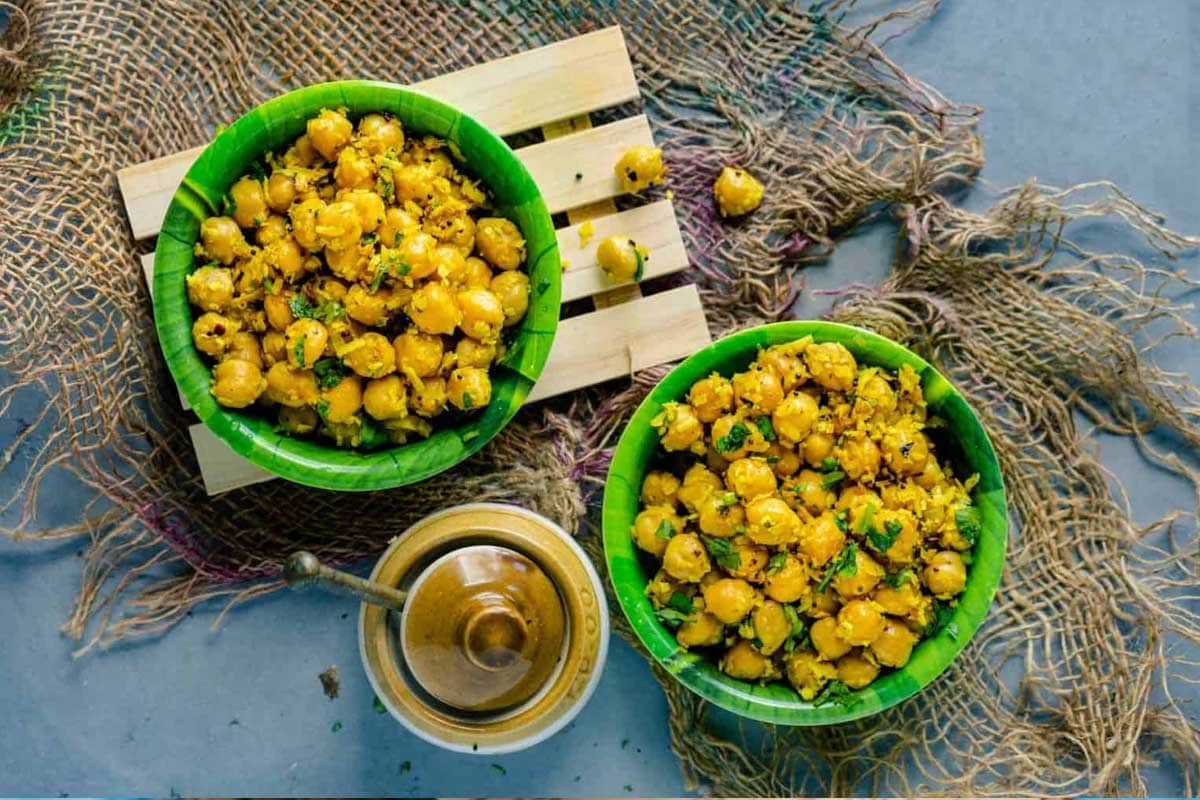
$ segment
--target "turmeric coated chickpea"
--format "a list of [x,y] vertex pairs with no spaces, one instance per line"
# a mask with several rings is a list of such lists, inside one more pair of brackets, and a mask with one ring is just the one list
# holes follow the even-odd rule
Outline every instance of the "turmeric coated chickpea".
[[280,361],[271,366],[266,374],[267,386],[265,393],[267,398],[281,405],[295,407],[315,404],[318,399],[318,389],[315,376],[311,371],[294,368],[287,361]]
[[445,379],[438,377],[432,377],[421,380],[419,384],[414,384],[410,397],[410,409],[421,416],[428,417],[436,416],[444,411],[447,403]]
[[402,418],[407,415],[407,391],[404,381],[396,374],[368,381],[363,394],[363,407],[367,414],[377,420],[384,421]]
[[596,249],[596,259],[599,266],[613,282],[622,282],[640,280],[644,265],[644,256],[636,242],[626,235],[612,235],[602,240]]
[[856,650],[845,655],[837,660],[837,677],[851,689],[860,689],[871,683],[879,675],[880,667],[869,658],[860,650]]
[[744,215],[758,208],[762,201],[764,193],[764,186],[746,170],[725,165],[714,184],[713,191],[718,210],[722,217],[731,217]]
[[835,456],[841,468],[851,480],[873,480],[878,474],[880,467],[880,451],[874,441],[864,432],[857,431],[847,434],[841,446],[835,448]]
[[835,341],[817,344],[810,344],[805,351],[805,362],[810,374],[815,382],[824,388],[837,391],[848,392],[853,386],[857,371],[857,365],[853,356],[845,346]]
[[252,364],[261,370],[264,365],[258,337],[250,332],[240,332],[233,335],[228,349],[221,357],[221,361],[232,360],[241,360]]
[[290,363],[297,368],[310,369],[323,354],[328,340],[328,333],[324,325],[316,319],[302,318],[290,324],[286,331],[287,356]]
[[844,604],[837,614],[837,632],[842,639],[852,645],[858,646],[867,645],[878,636],[883,627],[884,617],[869,600],[854,599]]
[[335,386],[319,389],[318,409],[326,421],[334,423],[342,423],[351,421],[362,407],[363,401],[363,394],[361,380],[357,375],[345,375]]
[[791,603],[798,600],[810,591],[810,581],[808,572],[801,560],[790,554],[785,556],[783,564],[773,575],[769,569],[764,589],[765,596],[782,603]]
[[855,550],[855,570],[853,574],[846,575],[840,574],[835,576],[831,584],[842,598],[859,598],[871,592],[884,576],[884,568],[868,554],[860,548]]
[[639,548],[661,558],[670,539],[683,531],[683,522],[671,506],[664,504],[660,505],[656,504],[648,507],[639,512],[635,518],[632,532],[635,543]]
[[724,653],[719,662],[719,668],[731,677],[743,680],[758,680],[767,676],[770,669],[770,660],[759,652],[747,641],[741,640]]
[[249,177],[242,177],[233,184],[229,191],[230,198],[233,202],[234,209],[232,215],[237,224],[244,228],[254,228],[264,223],[268,215],[266,196],[261,182]]
[[724,630],[722,623],[710,613],[701,611],[695,613],[686,621],[682,623],[676,633],[676,639],[683,648],[694,647],[703,647],[715,645],[721,642]]
[[377,171],[375,163],[368,154],[353,146],[346,146],[339,152],[334,170],[334,177],[336,185],[342,189],[357,189],[364,190],[373,188],[375,184]]
[[910,425],[896,425],[889,428],[883,437],[881,443],[883,458],[889,469],[899,477],[918,475],[925,470],[929,457],[929,447],[928,440],[924,434]]
[[794,541],[800,529],[800,520],[783,500],[774,496],[761,496],[746,504],[746,519],[747,535],[757,543],[770,546],[778,546]]
[[694,409],[699,419],[705,423],[712,423],[719,417],[732,409],[733,403],[733,392],[732,385],[728,379],[714,372],[713,374],[694,383],[688,392],[688,402]]
[[720,578],[703,589],[705,608],[722,622],[730,625],[738,623],[752,610],[757,595],[752,586],[744,580],[735,578]]
[[406,211],[396,207],[388,207],[384,213],[384,220],[377,232],[380,240],[386,247],[394,247],[410,233],[418,231],[420,227],[419,221]]
[[846,539],[845,533],[838,527],[834,514],[828,511],[823,513],[815,520],[802,527],[799,537],[799,550],[810,559],[813,565],[819,567],[829,562],[844,548]]
[[308,406],[291,407],[284,405],[280,405],[278,413],[278,422],[283,429],[293,435],[304,435],[315,431],[320,423],[320,419],[315,409]]
[[380,288],[373,293],[366,287],[359,283],[355,283],[349,289],[343,302],[347,315],[354,320],[368,326],[382,326],[388,321],[387,306],[391,294],[387,288]]
[[702,446],[703,426],[689,405],[667,401],[660,413],[651,420],[659,435],[662,446],[669,451],[677,451],[692,450]]
[[444,343],[440,336],[423,333],[414,327],[394,339],[395,364],[400,371],[411,377],[424,378],[434,375],[439,369],[444,353]]
[[707,551],[698,536],[692,533],[680,533],[667,541],[663,556],[663,567],[667,573],[677,580],[693,583],[697,582],[712,569]]
[[464,334],[484,342],[493,342],[497,340],[505,321],[505,313],[499,297],[487,289],[465,289],[457,294],[457,303],[461,313],[460,327]]
[[744,527],[745,517],[744,507],[737,503],[737,497],[730,492],[712,492],[699,502],[697,524],[705,534],[725,538],[734,536]]
[[368,332],[357,338],[344,351],[343,360],[346,366],[360,376],[368,378],[377,378],[386,376],[395,371],[395,353],[392,343],[383,335],[373,332]]
[[760,428],[754,423],[742,420],[739,416],[727,414],[720,417],[712,423],[710,438],[716,451],[725,460],[731,462],[745,457],[752,453],[762,453],[769,449],[770,445],[766,440]]
[[362,148],[373,155],[378,155],[390,151],[397,151],[404,146],[404,135],[401,123],[394,117],[373,113],[366,115],[360,119],[358,127],[359,141]]
[[756,544],[746,537],[738,536],[734,539],[733,547],[737,555],[737,566],[727,566],[722,568],[732,577],[743,578],[753,583],[761,583],[763,579],[763,571],[766,567],[770,558],[767,548]]
[[256,228],[254,235],[256,243],[264,247],[285,238],[289,235],[285,218],[278,214],[269,214],[264,222]]
[[206,312],[198,317],[193,324],[192,331],[193,341],[198,350],[212,357],[218,357],[228,350],[232,344],[234,335],[240,331],[241,327],[240,323],[230,318],[214,312]]
[[516,225],[508,219],[495,217],[485,217],[477,221],[475,235],[477,248],[481,256],[489,263],[502,270],[516,269],[524,263],[526,255],[526,243]]
[[498,348],[496,343],[483,343],[469,337],[463,337],[457,343],[455,349],[455,358],[457,365],[465,367],[477,367],[486,369],[494,362],[497,356]]
[[331,203],[321,208],[317,214],[315,231],[324,245],[334,251],[349,249],[358,245],[363,231],[356,208],[353,203],[343,200]]
[[810,395],[802,392],[793,392],[785,397],[772,412],[772,422],[774,430],[782,442],[789,444],[796,444],[806,439],[818,419],[819,411],[817,403]]
[[186,277],[187,296],[190,303],[206,311],[222,311],[229,308],[232,303],[235,289],[231,270],[223,267],[203,266]]
[[825,476],[811,469],[802,469],[794,476],[791,483],[786,490],[786,494],[790,494],[798,504],[811,514],[818,515],[830,509],[834,505],[835,497],[833,492],[824,488]]
[[879,634],[870,644],[870,650],[879,664],[895,668],[900,668],[906,665],[911,657],[912,652],[918,636],[905,625],[894,619],[886,618],[883,627]]
[[640,499],[644,505],[665,505],[674,507],[681,484],[678,478],[666,471],[650,471],[643,480],[640,495]]
[[813,700],[828,682],[837,676],[837,671],[834,665],[822,660],[814,653],[798,649],[785,658],[785,669],[788,680],[804,700]]
[[662,182],[666,173],[660,148],[647,145],[635,145],[624,152],[613,168],[620,182],[622,193],[638,193],[651,186]]
[[923,572],[924,582],[930,593],[942,600],[949,599],[961,593],[965,589],[966,575],[966,569],[960,554],[952,550],[938,551],[929,561]]
[[843,640],[838,632],[836,619],[832,617],[826,617],[813,622],[809,630],[810,636],[813,646],[822,659],[833,661],[848,653],[851,649],[851,645]]
[[916,577],[910,573],[898,586],[892,586],[887,583],[880,583],[871,594],[871,598],[885,613],[900,617],[906,616],[919,606],[922,597]]
[[763,458],[755,457],[739,458],[730,464],[725,474],[725,485],[742,499],[750,499],[774,493],[777,486],[777,479],[770,465]]
[[265,192],[265,198],[268,205],[275,212],[281,214],[287,211],[295,199],[297,194],[295,181],[292,176],[282,172],[276,171],[271,174],[266,183]]
[[289,299],[286,295],[269,294],[264,297],[263,304],[267,320],[271,328],[278,331],[284,331],[294,322],[294,317],[288,303]]
[[385,220],[386,207],[383,199],[376,192],[366,188],[359,188],[339,193],[337,199],[351,204],[356,210],[361,228],[364,234],[376,233]]
[[452,371],[447,382],[447,399],[453,406],[463,411],[477,410],[489,404],[491,399],[491,384],[487,370],[475,367],[460,367]]
[[307,121],[306,130],[308,141],[317,152],[327,161],[335,161],[342,148],[349,144],[353,131],[352,125],[343,113],[329,109],[322,109],[318,116]]
[[260,368],[249,361],[238,359],[228,359],[217,364],[213,369],[213,381],[210,392],[220,405],[232,408],[243,408],[254,403],[265,390],[267,385]]
[[269,367],[277,363],[287,361],[286,344],[286,337],[284,332],[276,330],[264,334],[261,345],[265,365]]
[[768,600],[754,610],[752,614],[752,622],[756,638],[762,643],[758,648],[761,653],[769,656],[781,647],[791,634],[792,625],[780,603]]
[[313,197],[305,199],[290,207],[288,215],[292,225],[292,234],[298,244],[306,250],[312,252],[319,251],[324,246],[321,237],[318,232],[319,220],[326,207],[326,203],[320,198]]
[[483,259],[473,256],[467,258],[462,280],[463,285],[468,288],[489,288],[493,278],[493,273],[489,265]]
[[732,380],[735,402],[739,407],[745,406],[760,414],[770,414],[779,406],[783,399],[782,387],[777,376],[771,371],[753,364],[749,370],[735,374]]
[[802,446],[804,459],[807,464],[814,467],[821,466],[825,459],[831,456],[833,452],[834,440],[830,434],[822,432],[812,432],[804,440]]
[[690,513],[697,513],[701,504],[710,493],[723,491],[723,484],[718,476],[702,464],[696,463],[685,472],[684,477],[677,494],[678,499]]
[[249,247],[237,223],[229,217],[220,217],[209,217],[202,222],[200,228],[200,239],[203,251],[211,258],[224,265],[228,265],[238,258],[248,254]]
[[499,298],[504,315],[504,327],[510,327],[520,322],[524,317],[528,309],[530,289],[529,278],[525,273],[514,270],[500,273],[493,278],[490,284],[490,291]]
[[454,296],[446,286],[438,282],[431,282],[425,284],[416,290],[407,310],[409,316],[421,331],[431,334],[452,334],[462,321],[462,313],[457,304]]
[[854,409],[855,415],[870,418],[875,417],[886,420],[897,408],[897,398],[888,381],[876,370],[869,370],[860,376],[856,387]]
[[[453,246],[446,244],[436,244],[428,256],[428,262],[431,268],[430,275],[436,275],[438,279],[451,285],[461,285],[466,268],[466,260],[462,252]],[[524,275],[518,272],[513,274]],[[421,234],[427,236],[430,234]]]

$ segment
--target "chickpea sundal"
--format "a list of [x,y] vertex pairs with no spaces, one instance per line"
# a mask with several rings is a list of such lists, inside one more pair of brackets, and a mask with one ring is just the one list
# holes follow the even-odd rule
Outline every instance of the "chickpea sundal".
[[221,215],[204,219],[195,251],[197,267],[186,279],[188,301],[198,312],[191,334],[196,348],[213,361],[211,395],[223,406],[242,409],[255,405],[277,414],[279,431],[299,437],[317,433],[343,447],[370,447],[430,434],[442,413],[476,413],[492,400],[490,368],[505,352],[505,330],[518,324],[528,311],[530,283],[525,271],[526,243],[513,221],[489,214],[487,189],[460,171],[444,142],[434,137],[407,135],[398,118],[370,112],[354,123],[343,110],[325,108],[307,122],[305,133],[278,152],[269,153],[228,189]]
[[682,647],[709,653],[726,675],[748,681],[787,681],[805,701],[830,702],[909,662],[917,642],[945,627],[964,588],[981,521],[969,495],[979,477],[956,478],[947,461],[940,460],[927,433],[943,423],[928,411],[917,371],[906,364],[896,371],[860,364],[844,345],[805,338],[760,349],[751,365],[727,377],[716,372],[693,383],[679,402],[666,402],[652,420],[661,453],[643,480],[632,534],[635,545],[659,563],[645,590],[658,617]]

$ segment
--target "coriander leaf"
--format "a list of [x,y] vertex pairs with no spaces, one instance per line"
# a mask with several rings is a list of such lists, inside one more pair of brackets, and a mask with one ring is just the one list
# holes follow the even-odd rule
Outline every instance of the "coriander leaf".
[[303,295],[293,295],[287,302],[289,309],[294,317],[298,318],[303,317],[311,317],[314,309]]
[[842,509],[835,514],[834,517],[835,524],[842,533],[846,533],[849,531],[848,510]]
[[338,385],[346,373],[344,364],[340,358],[332,357],[326,357],[318,360],[313,366],[313,371],[316,376],[319,388],[328,389]]
[[884,583],[891,588],[898,589],[911,580],[912,576],[911,570],[904,568],[894,573],[888,573],[884,578]]
[[317,412],[321,419],[326,419],[328,415],[330,406],[327,400],[322,399],[317,402],[315,407]]
[[783,552],[778,552],[771,556],[766,567],[766,575],[772,576],[780,572],[785,567],[787,559],[787,553]]
[[368,293],[373,294],[378,291],[388,271],[381,260],[377,266],[376,271],[368,286]]
[[676,530],[673,524],[668,520],[664,519],[659,524],[655,531],[656,538],[667,540],[671,539],[676,534]]
[[715,448],[718,453],[725,454],[739,450],[744,444],[746,439],[751,433],[749,428],[745,425],[739,422],[734,424],[726,435],[718,438],[715,444]]
[[856,704],[858,699],[850,688],[843,681],[835,680],[827,684],[813,700],[813,706],[819,706],[834,704],[848,708]]
[[768,417],[760,417],[755,420],[756,425],[766,441],[773,442],[777,439],[776,433],[773,427],[772,420]]
[[833,456],[828,456],[822,461],[821,465],[822,471],[828,472],[838,469],[838,460]]
[[847,543],[841,552],[828,566],[817,588],[817,592],[823,592],[835,576],[850,577],[857,575],[857,545],[852,541]]
[[634,252],[636,260],[636,269],[633,277],[634,281],[640,281],[644,275],[645,261],[643,256],[635,244],[634,247]]
[[737,494],[731,491],[726,491],[721,496],[719,501],[722,507],[727,508],[737,504],[738,500]]
[[807,481],[804,481],[792,486],[791,490],[794,495],[799,496],[809,491],[810,485]]
[[655,612],[657,618],[665,625],[669,627],[676,627],[690,620],[690,615],[669,607],[665,607]]
[[464,410],[468,410],[474,407],[473,399],[470,393],[464,391],[462,397],[462,401]]
[[673,591],[667,603],[668,607],[685,614],[691,614],[695,612],[695,608],[692,599],[678,591]]
[[978,509],[972,506],[968,506],[955,511],[955,524],[959,532],[970,546],[974,546],[978,540],[981,530],[981,517]]
[[702,540],[708,552],[719,565],[727,569],[738,569],[741,565],[740,552],[727,540],[715,537],[701,536]]
[[303,369],[306,365],[305,360],[304,347],[306,336],[302,335],[297,338],[297,339],[293,348],[293,352],[298,366]]
[[869,502],[858,520],[853,527],[854,533],[861,535],[865,533],[870,529],[876,510],[876,505]]
[[822,479],[822,490],[828,490],[832,488],[847,476],[844,471],[838,470],[826,472]]
[[365,233],[360,238],[360,245],[366,246],[375,244],[378,238],[375,233]]
[[925,631],[925,636],[935,636],[944,630],[951,635],[951,638],[957,638],[958,627],[950,622],[954,614],[954,610],[950,605],[938,600],[934,600],[933,607],[933,617]]
[[789,637],[798,637],[805,631],[805,624],[793,606],[788,605],[783,606],[785,616],[790,625]]

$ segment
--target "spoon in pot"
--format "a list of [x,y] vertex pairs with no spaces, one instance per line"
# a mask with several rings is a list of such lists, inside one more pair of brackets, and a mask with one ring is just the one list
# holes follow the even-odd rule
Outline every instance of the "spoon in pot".
[[397,612],[402,612],[407,598],[406,592],[362,578],[347,572],[335,569],[324,564],[312,553],[305,551],[294,552],[287,560],[284,569],[284,580],[290,588],[299,590],[313,585],[337,594],[350,594],[368,603],[384,607]]

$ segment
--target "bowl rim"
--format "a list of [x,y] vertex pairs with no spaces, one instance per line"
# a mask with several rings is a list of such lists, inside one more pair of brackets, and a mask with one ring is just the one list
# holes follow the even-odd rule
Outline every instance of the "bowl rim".
[[[720,339],[681,362],[654,387],[629,419],[615,449],[606,481],[602,509],[602,535],[610,585],[627,620],[645,649],[671,675],[690,690],[730,713],[768,723],[802,726],[834,724],[870,716],[916,695],[946,670],[982,624],[998,588],[1004,568],[1008,534],[1007,502],[999,461],[976,412],[958,390],[931,365],[903,345],[861,328],[834,322],[793,320],[747,328]],[[875,355],[884,354],[896,367],[909,362],[922,376],[922,384],[937,391],[936,405],[950,404],[960,417],[955,439],[966,439],[981,452],[971,465],[987,464],[989,489],[972,492],[973,501],[984,516],[984,529],[973,552],[975,559],[964,591],[944,630],[919,642],[908,665],[855,692],[853,705],[817,705],[801,699],[790,686],[779,682],[763,686],[725,676],[706,656],[684,651],[656,617],[645,593],[646,577],[629,533],[630,505],[636,511],[641,478],[649,459],[638,451],[639,441],[646,441],[650,420],[666,401],[679,400],[694,381],[715,371],[717,363],[741,360],[738,370],[750,362],[758,348],[795,340],[811,335],[816,342],[835,341],[847,345],[861,365],[880,363],[862,354],[869,346]],[[964,422],[974,429],[966,432],[961,427]],[[645,450],[654,453],[653,443]]]
[[[248,111],[212,139],[195,160],[172,197],[157,240],[153,286],[155,330],[171,376],[201,422],[235,452],[275,476],[307,486],[340,491],[371,491],[411,484],[443,472],[480,450],[512,420],[543,370],[558,326],[561,304],[561,271],[553,222],[541,194],[528,170],[504,140],[469,114],[412,88],[382,81],[348,80],[309,85],[276,96]],[[531,247],[526,260],[528,274],[538,282],[531,289],[529,309],[508,352],[493,370],[493,400],[485,410],[452,426],[438,429],[427,439],[365,452],[272,432],[271,420],[254,409],[244,411],[220,407],[209,394],[211,369],[192,344],[191,327],[195,317],[186,296],[183,278],[198,266],[191,251],[199,233],[188,234],[204,218],[219,211],[219,195],[213,198],[214,171],[243,173],[250,163],[303,131],[303,122],[323,108],[347,107],[352,118],[374,111],[394,112],[408,131],[445,137],[457,151],[455,140],[470,137],[476,178],[482,170],[502,175],[509,202],[497,202],[497,215],[522,218],[518,223]],[[494,191],[496,182],[483,181]]]

